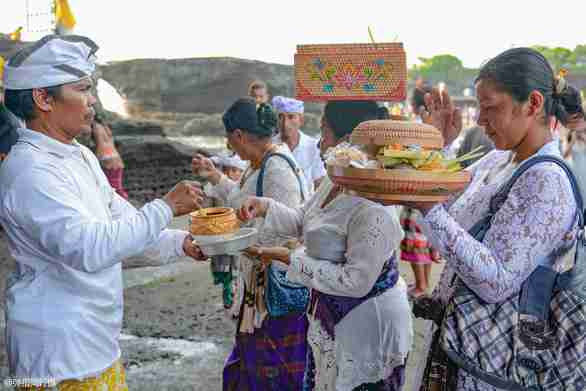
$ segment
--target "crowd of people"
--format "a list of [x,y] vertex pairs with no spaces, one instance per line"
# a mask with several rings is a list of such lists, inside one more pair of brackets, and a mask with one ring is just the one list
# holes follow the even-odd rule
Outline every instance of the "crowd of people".
[[[48,36],[16,53],[5,63],[0,121],[0,221],[18,269],[8,279],[6,294],[6,345],[11,377],[56,380],[58,390],[128,390],[118,341],[123,319],[121,261],[140,254],[164,263],[185,255],[200,263],[209,260],[187,231],[168,229],[171,220],[207,205],[234,207],[243,222],[259,231],[258,242],[239,256],[215,256],[210,259],[213,282],[222,286],[223,305],[236,320],[235,345],[223,368],[223,390],[398,391],[404,389],[407,359],[413,342],[412,301],[414,314],[434,322],[426,339],[420,377],[414,381],[418,391],[494,391],[510,389],[512,378],[529,389],[569,389],[586,380],[586,358],[572,355],[584,349],[585,333],[576,330],[570,343],[556,333],[565,349],[542,373],[511,360],[514,347],[503,342],[487,347],[486,337],[499,341],[493,330],[473,335],[500,304],[529,301],[524,295],[537,270],[547,269],[551,275],[571,268],[583,228],[584,213],[579,188],[586,185],[586,120],[580,94],[553,70],[545,58],[533,49],[510,48],[483,65],[475,81],[478,110],[477,127],[463,131],[461,118],[448,93],[418,82],[411,102],[417,121],[433,125],[443,134],[446,154],[462,155],[482,144],[487,154],[467,167],[472,179],[467,188],[444,203],[407,202],[389,207],[346,193],[328,177],[323,160],[329,149],[348,141],[354,128],[363,121],[389,118],[388,109],[374,101],[330,101],[324,106],[318,141],[304,131],[304,103],[282,95],[270,99],[267,83],[256,80],[249,85],[248,95],[231,103],[222,117],[229,153],[215,157],[193,156],[192,170],[204,183],[181,181],[164,196],[137,209],[129,203],[123,184],[124,164],[107,123],[95,110],[96,99],[92,93],[96,44],[84,36]],[[448,353],[485,350],[494,362],[490,377]],[[409,288],[399,273],[399,260],[411,263],[415,284]],[[432,290],[429,271],[434,263],[444,264],[440,283]],[[96,150],[89,150],[75,139],[90,134]],[[19,387],[23,390],[46,390],[50,386],[41,384]],[[460,300],[464,288],[475,299]],[[516,313],[511,312],[501,323],[507,326]],[[467,327],[456,321],[462,313]],[[456,150],[454,140],[464,138]]]

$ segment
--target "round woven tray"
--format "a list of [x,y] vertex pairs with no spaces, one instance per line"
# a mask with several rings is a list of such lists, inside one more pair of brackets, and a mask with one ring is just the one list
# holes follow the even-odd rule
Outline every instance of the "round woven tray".
[[328,175],[333,182],[341,186],[348,192],[378,201],[442,201],[446,199],[452,194],[462,191],[468,184],[471,178],[470,173],[466,171],[454,173],[444,173],[420,171],[404,169],[363,169],[350,167],[328,166]]
[[237,231],[240,225],[233,208],[216,207],[218,208],[209,208],[201,209],[190,214],[190,232],[194,235],[216,235],[232,233]]
[[345,189],[343,193],[368,199],[375,202],[385,205],[395,205],[407,202],[434,202],[439,203],[447,201],[450,195],[444,196],[407,195],[401,194],[391,194],[373,193],[357,191]]
[[360,123],[353,131],[351,135],[351,142],[355,144],[366,145],[373,145],[382,146],[392,144],[408,145],[415,144],[427,149],[442,149],[444,145],[444,141],[441,133],[437,129],[430,125],[406,121],[384,120],[373,120]]

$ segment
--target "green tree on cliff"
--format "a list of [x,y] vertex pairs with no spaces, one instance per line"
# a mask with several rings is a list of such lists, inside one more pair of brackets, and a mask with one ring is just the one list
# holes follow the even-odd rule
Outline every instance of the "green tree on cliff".
[[442,55],[437,55],[430,58],[425,58],[421,57],[419,58],[421,65],[417,66],[416,69],[417,73],[427,80],[442,81],[449,83],[452,81],[458,80],[461,76],[464,68],[461,59],[449,54],[444,54]]
[[465,68],[462,62],[458,57],[448,54],[443,54],[427,58],[419,57],[420,64],[413,66],[409,72],[409,76],[412,80],[419,76],[434,85],[440,82],[445,82],[449,91],[456,94],[460,94],[463,89],[469,86],[474,77],[476,70]]
[[581,44],[583,45],[577,45],[575,49],[574,50],[574,54],[576,65],[577,66],[586,68],[586,44]]
[[556,47],[552,48],[545,46],[537,45],[532,47],[543,55],[549,61],[552,66],[556,71],[562,68],[571,68],[576,66],[576,53],[569,49],[561,47]]

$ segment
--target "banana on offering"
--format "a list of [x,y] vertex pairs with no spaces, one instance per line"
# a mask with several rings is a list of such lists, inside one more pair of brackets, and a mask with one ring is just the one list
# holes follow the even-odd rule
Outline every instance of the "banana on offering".
[[444,172],[449,173],[461,171],[463,168],[460,163],[484,155],[480,151],[483,147],[479,147],[468,153],[458,158],[450,159],[445,158],[441,152],[432,150],[427,150],[416,145],[409,145],[405,146],[398,144],[391,144],[380,148],[377,155],[377,159],[383,168],[388,169],[412,169],[433,172]]

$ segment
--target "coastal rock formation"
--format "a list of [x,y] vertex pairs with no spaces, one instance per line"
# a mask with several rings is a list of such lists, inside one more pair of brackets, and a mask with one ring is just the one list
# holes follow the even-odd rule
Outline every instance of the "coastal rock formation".
[[[266,63],[259,61],[223,57],[221,58],[153,59],[141,59],[109,63],[100,67],[101,77],[113,86],[127,99],[128,110],[131,115],[140,115],[144,112],[189,113],[200,113],[209,114],[222,113],[231,102],[247,93],[248,84],[253,80],[258,79],[267,82],[271,96],[279,95],[294,96],[294,75],[292,66]],[[308,104],[305,110],[316,113],[322,109],[320,104]]]

